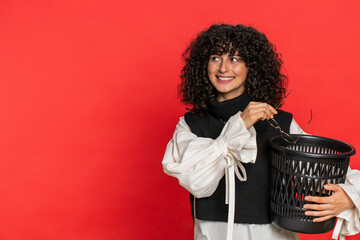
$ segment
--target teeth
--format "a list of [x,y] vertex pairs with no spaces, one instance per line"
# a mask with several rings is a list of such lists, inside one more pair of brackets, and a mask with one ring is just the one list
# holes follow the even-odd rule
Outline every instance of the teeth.
[[234,78],[232,77],[219,77],[217,78],[224,81],[231,80]]

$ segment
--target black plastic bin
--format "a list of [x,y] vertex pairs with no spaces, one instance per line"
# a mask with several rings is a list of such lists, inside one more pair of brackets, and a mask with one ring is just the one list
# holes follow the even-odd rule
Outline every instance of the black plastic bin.
[[[314,217],[305,215],[305,210],[302,205],[310,202],[304,200],[305,196],[330,196],[332,192],[324,189],[324,185],[329,184],[333,184],[344,183],[349,163],[350,156],[354,155],[355,151],[354,147],[344,142],[328,138],[309,135],[301,135],[296,144],[288,143],[279,135],[270,139],[271,155],[271,211],[272,223],[277,226],[292,231],[302,233],[325,233],[330,231],[334,228],[336,221],[335,217],[323,222],[317,223],[312,222]],[[295,139],[300,135],[290,135]]]

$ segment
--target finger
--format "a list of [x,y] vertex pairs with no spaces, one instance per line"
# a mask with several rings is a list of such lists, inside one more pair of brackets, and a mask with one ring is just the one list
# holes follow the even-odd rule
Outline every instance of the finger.
[[257,106],[256,110],[264,112],[266,115],[266,119],[268,119],[272,117],[273,115],[273,113],[270,108],[268,104],[264,104],[266,105]]
[[341,191],[342,189],[339,185],[333,184],[328,184],[323,187],[327,190],[334,191],[334,192]]
[[265,111],[260,111],[259,113],[258,111],[257,118],[257,119],[264,120],[269,119],[269,116],[267,112]]
[[260,119],[262,120],[269,119],[271,116],[272,115],[269,109],[265,106],[257,106],[250,109],[249,110],[249,114],[255,118],[254,120],[258,120]]
[[257,102],[251,101],[248,105],[248,107],[255,107],[264,106],[267,104],[263,102]]
[[314,217],[313,222],[322,222],[327,220],[335,216],[332,215],[329,215],[327,216],[315,218]]
[[256,107],[269,107],[269,109],[272,109],[276,111],[272,106],[266,103],[262,102],[251,102],[250,101],[249,106]]
[[302,207],[306,209],[317,210],[331,210],[333,209],[333,205],[329,204],[306,204]]
[[333,215],[334,214],[330,211],[324,210],[326,211],[306,211],[305,214],[307,216],[322,217],[331,215],[332,217]]
[[260,102],[250,102],[248,106],[249,109],[256,109],[261,110],[262,107],[266,107],[268,109],[269,115],[268,113],[270,119],[271,118],[272,118],[274,114],[277,114],[277,112],[275,108],[274,108],[270,105],[266,103]]
[[248,106],[254,108],[262,107],[266,107],[270,106],[269,104],[262,102],[250,102]]
[[270,105],[266,103],[258,102],[254,102],[256,103],[252,105],[252,107],[257,108],[266,107],[269,111],[270,112],[273,114],[277,114],[277,111]]
[[306,196],[305,199],[306,201],[318,203],[332,203],[333,201],[332,196],[326,197],[322,197],[310,196]]
[[268,117],[273,118],[273,115],[277,113],[275,109],[270,105],[267,104],[267,108],[270,114],[270,116]]
[[268,104],[268,106],[273,114],[277,114],[277,110],[272,106]]

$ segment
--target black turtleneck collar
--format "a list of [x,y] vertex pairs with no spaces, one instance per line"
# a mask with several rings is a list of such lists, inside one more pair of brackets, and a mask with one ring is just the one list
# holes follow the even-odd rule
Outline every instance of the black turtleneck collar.
[[244,93],[239,96],[235,98],[221,102],[217,102],[216,99],[212,100],[209,101],[208,106],[208,112],[217,117],[219,117],[224,120],[227,121],[228,119],[239,111],[244,111],[244,110],[247,106],[251,100],[249,96],[245,93]]

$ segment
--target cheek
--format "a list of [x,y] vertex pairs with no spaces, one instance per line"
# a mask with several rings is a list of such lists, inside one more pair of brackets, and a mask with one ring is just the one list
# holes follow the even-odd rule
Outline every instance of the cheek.
[[209,63],[208,66],[207,70],[208,68],[208,74],[214,74],[217,70],[217,65],[213,63]]
[[240,66],[235,69],[234,70],[235,74],[239,76],[244,76],[246,77],[248,71],[247,67],[243,66]]

